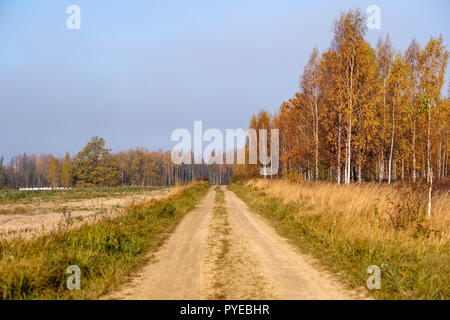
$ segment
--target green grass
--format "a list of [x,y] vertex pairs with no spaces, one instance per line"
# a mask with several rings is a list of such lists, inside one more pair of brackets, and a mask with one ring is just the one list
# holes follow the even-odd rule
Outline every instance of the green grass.
[[[83,225],[80,229],[46,235],[32,241],[14,240],[0,242],[0,299],[94,299],[119,285],[130,274],[147,261],[147,253],[157,249],[182,217],[193,208],[203,198],[211,185],[204,183],[196,183],[169,197],[158,201],[152,200],[142,205],[134,205],[127,208],[127,214],[120,217],[89,225]],[[66,282],[69,276],[66,271],[70,265],[77,265],[81,270],[81,290],[67,290]]]
[[[234,183],[229,186],[253,211],[266,218],[274,227],[279,234],[290,240],[292,244],[298,247],[303,251],[314,256],[331,270],[339,274],[348,284],[354,287],[366,287],[366,281],[369,276],[366,272],[368,265],[378,265],[381,269],[381,290],[371,290],[370,294],[377,299],[450,299],[450,247],[448,243],[440,244],[427,239],[413,239],[407,243],[391,239],[387,240],[381,239],[377,241],[364,239],[353,238],[344,230],[337,229],[329,219],[323,219],[320,214],[314,214],[314,208],[313,204],[296,205],[283,203],[281,198],[271,197],[253,188],[246,187],[241,183]],[[339,219],[340,214],[336,214],[334,219]],[[298,214],[306,211],[308,214]]]

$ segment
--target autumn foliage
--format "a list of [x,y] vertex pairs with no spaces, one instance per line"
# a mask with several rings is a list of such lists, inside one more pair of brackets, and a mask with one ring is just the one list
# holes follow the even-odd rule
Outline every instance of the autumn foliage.
[[[414,39],[404,53],[394,48],[388,35],[380,39],[374,49],[365,39],[366,28],[364,15],[358,10],[351,10],[340,15],[333,25],[334,36],[330,47],[320,54],[315,47],[300,79],[300,89],[295,96],[281,105],[278,112],[271,117],[265,110],[252,118],[250,128],[266,128],[269,121],[271,128],[278,128],[280,132],[281,175],[299,179],[329,180],[347,184],[353,181],[390,181],[422,178],[428,181],[433,175],[435,180],[442,180],[448,177],[449,149],[448,139],[449,131],[449,97],[443,98],[441,94],[449,54],[444,45],[442,36],[432,38],[422,49]],[[255,176],[256,171],[248,167],[247,176]],[[243,174],[245,169],[237,167],[236,171]]]

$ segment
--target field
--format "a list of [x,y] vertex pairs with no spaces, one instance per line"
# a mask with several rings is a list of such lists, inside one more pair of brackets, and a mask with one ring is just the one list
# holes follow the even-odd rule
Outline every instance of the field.
[[[195,183],[188,186],[172,190],[169,196],[159,200],[153,199],[145,202],[128,204],[122,215],[114,217],[106,216],[94,223],[84,224],[79,228],[48,233],[28,241],[18,238],[0,241],[0,298],[7,299],[67,299],[80,298],[89,299],[98,298],[110,289],[124,281],[129,274],[148,259],[146,255],[149,251],[156,250],[183,215],[193,208],[206,192],[209,187],[207,183]],[[69,265],[77,265],[82,271],[82,290],[69,291],[66,286],[67,275],[66,270]]]
[[316,257],[331,270],[345,278],[350,285],[359,286],[369,277],[366,272],[367,266],[374,265],[380,266],[382,289],[370,291],[376,299],[450,299],[450,266],[450,198],[447,191],[441,190],[433,198],[432,214],[430,218],[426,217],[425,205],[420,192],[409,187],[398,185],[393,186],[373,184],[342,186],[324,182],[314,183],[294,183],[283,180],[253,180],[251,181],[232,184],[230,188],[256,212],[265,217],[276,230],[294,245]]
[[10,239],[16,237],[29,239],[59,229],[66,229],[76,227],[88,222],[96,221],[105,217],[113,217],[121,214],[125,206],[131,202],[139,203],[154,199],[159,199],[168,195],[170,190],[166,188],[154,187],[121,187],[117,188],[96,188],[61,190],[31,191],[22,191],[14,190],[0,191],[0,239]]

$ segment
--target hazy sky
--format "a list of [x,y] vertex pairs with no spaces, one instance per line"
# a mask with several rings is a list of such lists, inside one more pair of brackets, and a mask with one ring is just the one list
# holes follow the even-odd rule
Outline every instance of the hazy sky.
[[[137,147],[170,149],[175,143],[170,141],[171,131],[180,127],[192,130],[194,120],[203,120],[204,128],[246,128],[252,114],[264,108],[272,112],[297,91],[299,77],[314,45],[322,51],[329,46],[332,37],[331,24],[341,11],[358,7],[364,10],[373,3],[381,8],[381,30],[368,31],[367,39],[374,45],[380,34],[389,32],[396,47],[404,51],[414,36],[422,46],[432,37],[442,33],[448,48],[450,36],[450,1],[299,1],[192,0],[186,1],[106,1],[94,0],[48,1],[0,0],[0,154],[7,158],[20,153],[34,154],[51,153],[62,157],[66,151],[77,153],[93,135],[101,136],[114,151]],[[67,30],[66,25],[66,8],[73,3],[81,8],[81,30]]]

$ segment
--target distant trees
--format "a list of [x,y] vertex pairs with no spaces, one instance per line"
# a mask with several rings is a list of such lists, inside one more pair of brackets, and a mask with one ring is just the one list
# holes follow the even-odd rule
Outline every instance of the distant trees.
[[218,184],[225,184],[229,182],[232,174],[231,167],[225,164],[209,164],[205,162],[198,164],[184,164],[176,165],[172,163],[170,152],[156,151],[151,152],[142,148],[132,149],[114,154],[105,147],[105,141],[98,137],[93,137],[81,151],[72,159],[68,151],[62,160],[51,155],[31,156],[24,154],[12,158],[9,164],[5,166],[1,157],[0,160],[0,188],[41,187],[65,187],[114,186],[121,185],[128,186],[135,185],[139,186],[172,185],[189,182],[195,180],[207,179]]
[[147,185],[158,185],[165,184],[168,179],[166,170],[168,167],[168,162],[171,160],[162,151],[154,152],[150,152],[144,149],[138,148],[120,152],[116,156],[120,169],[119,180],[122,185],[138,185],[142,186]]
[[0,189],[4,188],[6,187],[8,182],[3,163],[4,162],[4,158],[2,157],[0,157]]
[[[267,130],[267,154],[271,153],[270,147],[271,133],[270,129],[277,125],[278,127],[278,118],[271,116],[269,112],[262,110],[257,115],[253,115],[250,121],[249,129],[254,129],[257,133],[255,142],[261,153],[261,146],[262,142],[259,135],[259,130]],[[252,162],[255,163],[257,159],[253,159],[250,162],[249,155],[249,138],[247,137],[246,145],[244,150],[240,150],[237,152],[245,152],[245,164],[237,164],[232,166],[232,170],[229,168],[225,168],[223,169],[230,174],[231,176],[231,172],[235,178],[243,178],[248,177],[259,176],[261,168],[259,164],[248,164]]]
[[61,181],[61,185],[64,187],[71,187],[73,184],[73,173],[72,162],[70,156],[68,152],[67,151],[64,159],[62,163]]
[[62,176],[62,168],[61,161],[58,159],[52,156],[52,157],[48,166],[47,180],[50,187],[59,187],[61,186]]
[[2,161],[0,172],[0,176],[2,176],[2,181],[1,188],[10,188],[42,186],[46,184],[47,169],[50,158],[48,155],[43,155],[39,157],[22,154],[14,157],[6,164]]

